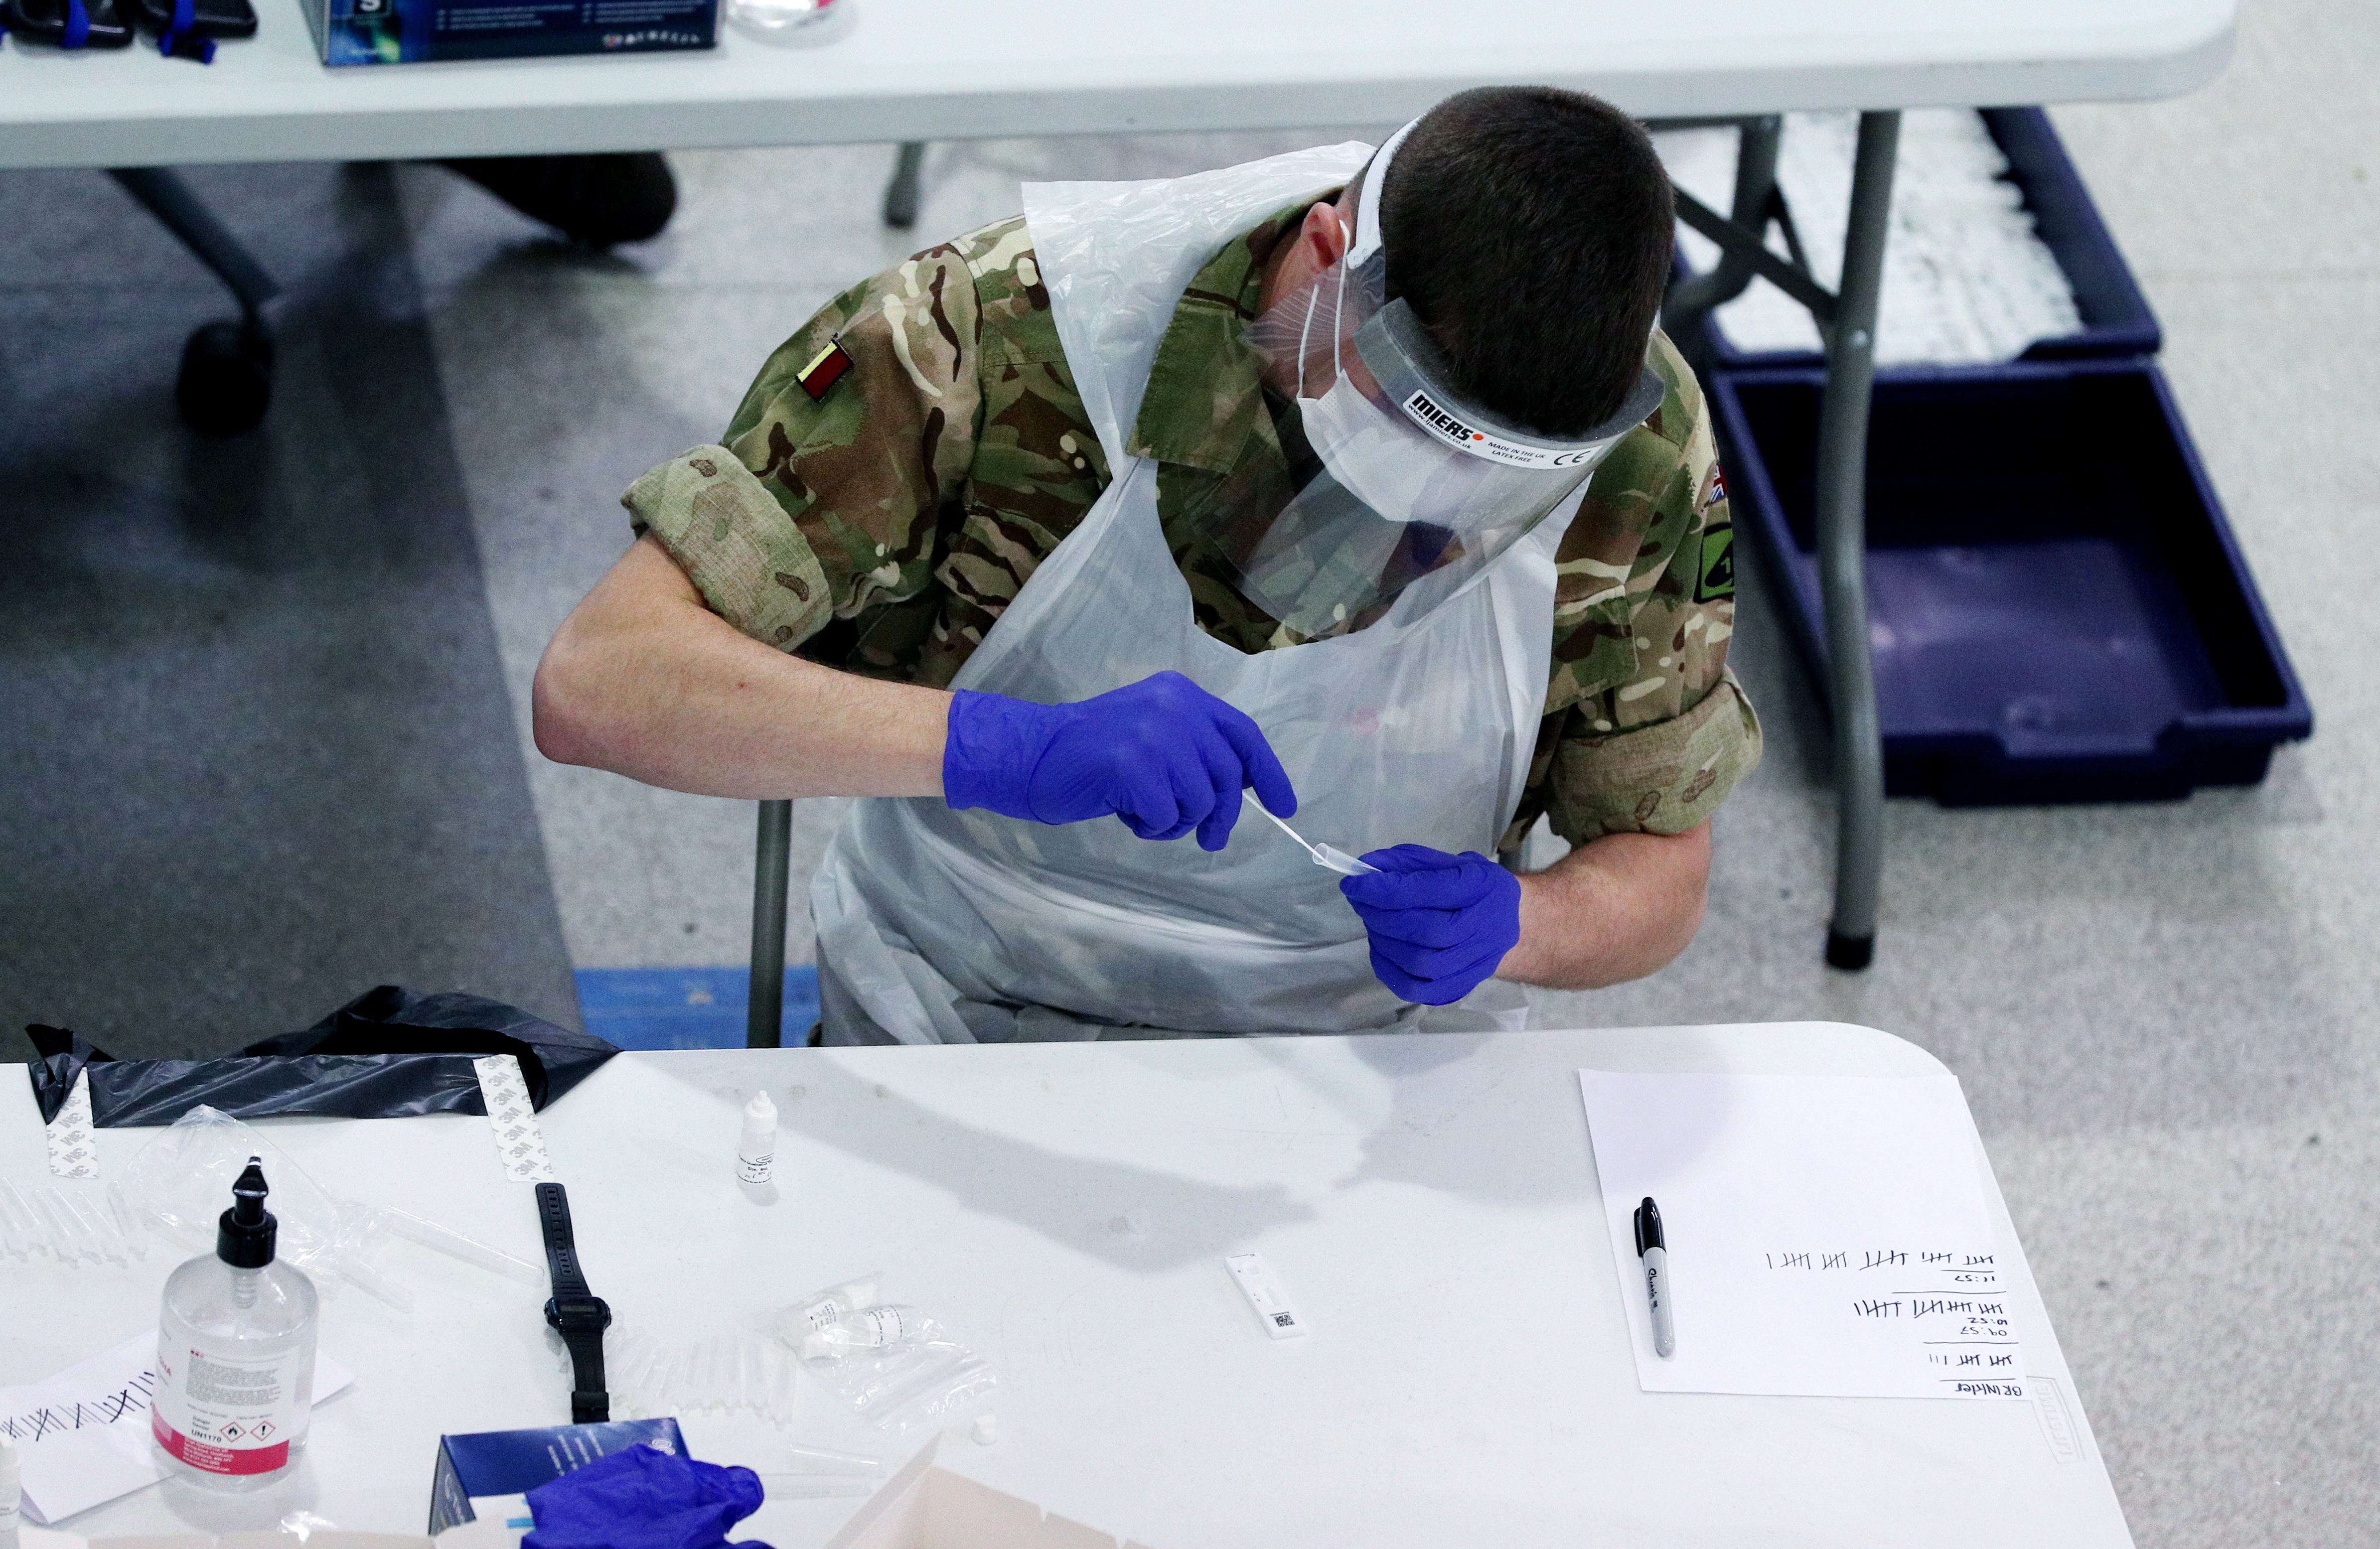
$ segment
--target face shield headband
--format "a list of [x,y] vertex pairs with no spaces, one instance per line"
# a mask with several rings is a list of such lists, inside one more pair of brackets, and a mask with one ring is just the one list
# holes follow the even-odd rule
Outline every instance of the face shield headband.
[[1293,392],[1293,422],[1281,425],[1283,451],[1305,465],[1303,484],[1269,522],[1234,521],[1234,539],[1221,545],[1249,598],[1300,635],[1318,638],[1363,625],[1408,587],[1427,582],[1415,602],[1430,607],[1539,524],[1582,484],[1613,446],[1660,404],[1664,384],[1647,368],[1618,415],[1578,436],[1553,438],[1493,413],[1459,388],[1444,355],[1402,299],[1384,300],[1386,259],[1378,236],[1378,188],[1411,125],[1386,142],[1357,179],[1354,232],[1343,259],[1252,324],[1250,341],[1282,368],[1273,379]]

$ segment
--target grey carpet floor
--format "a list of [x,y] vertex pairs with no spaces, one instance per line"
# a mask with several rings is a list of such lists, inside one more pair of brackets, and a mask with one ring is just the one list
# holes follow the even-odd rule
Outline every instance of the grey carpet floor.
[[179,428],[171,393],[184,334],[229,309],[222,289],[100,174],[50,173],[0,176],[0,1048],[30,1020],[70,1025],[122,1057],[209,1053],[305,1023],[374,983],[476,990],[568,1022],[577,1015],[567,959],[497,660],[473,536],[389,168],[240,167],[195,175],[200,192],[284,283],[275,404],[260,432],[211,443]]

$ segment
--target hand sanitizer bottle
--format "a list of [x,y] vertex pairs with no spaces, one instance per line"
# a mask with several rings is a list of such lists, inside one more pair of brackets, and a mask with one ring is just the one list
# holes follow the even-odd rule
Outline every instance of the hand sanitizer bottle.
[[287,1473],[304,1446],[311,1407],[318,1307],[317,1290],[304,1272],[275,1260],[276,1219],[263,1208],[268,1191],[259,1157],[252,1157],[232,1189],[235,1204],[220,1216],[216,1252],[182,1264],[168,1278],[163,1299],[158,1360],[159,1385],[152,1397],[152,1433],[166,1472],[219,1489],[249,1490],[268,1485]]
[[11,1440],[6,1435],[0,1435],[0,1549],[18,1549],[21,1493],[21,1475],[20,1461]]

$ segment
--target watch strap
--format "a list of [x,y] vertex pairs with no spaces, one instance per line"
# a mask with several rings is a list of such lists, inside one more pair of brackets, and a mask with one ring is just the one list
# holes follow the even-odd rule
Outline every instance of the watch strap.
[[546,1322],[558,1332],[570,1356],[573,1371],[572,1423],[598,1423],[609,1420],[602,1348],[603,1332],[613,1319],[607,1303],[591,1294],[577,1259],[565,1186],[556,1181],[535,1185],[539,1214],[553,1294],[545,1306]]
[[540,1220],[553,1293],[558,1297],[568,1293],[584,1297],[590,1294],[576,1253],[574,1231],[565,1187],[557,1182],[544,1182],[535,1186]]

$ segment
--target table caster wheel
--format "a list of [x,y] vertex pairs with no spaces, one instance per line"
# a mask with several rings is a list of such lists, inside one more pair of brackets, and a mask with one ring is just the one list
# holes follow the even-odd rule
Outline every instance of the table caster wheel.
[[193,430],[208,436],[227,437],[249,430],[262,418],[270,400],[273,357],[272,339],[262,329],[241,323],[220,321],[202,325],[189,335],[183,352],[176,393],[180,417]]

